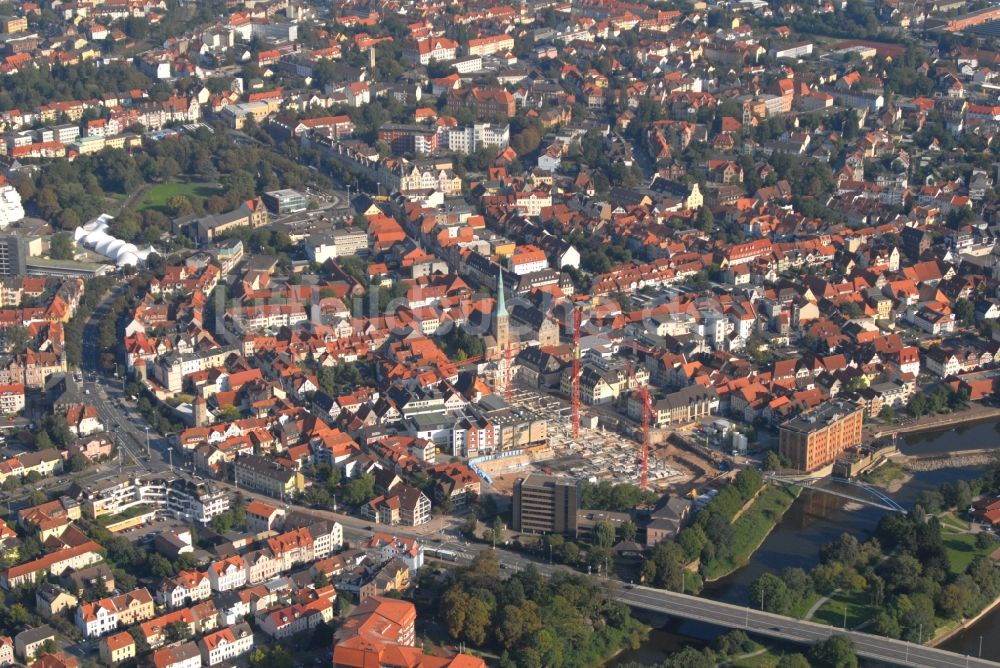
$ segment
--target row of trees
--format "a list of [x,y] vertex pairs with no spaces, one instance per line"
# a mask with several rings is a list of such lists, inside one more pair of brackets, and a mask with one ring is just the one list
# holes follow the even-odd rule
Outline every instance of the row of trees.
[[603,481],[597,484],[583,483],[580,493],[581,507],[590,510],[603,510],[619,512],[626,512],[644,506],[651,506],[658,498],[656,493],[642,490],[638,486],[626,483],[620,484],[613,484],[607,481]]
[[749,468],[740,471],[735,477],[733,483],[725,487],[703,508],[696,514],[690,525],[682,529],[674,540],[665,540],[658,544],[642,564],[642,580],[649,585],[666,589],[696,591],[700,588],[700,579],[694,574],[687,576],[684,572],[688,564],[699,558],[702,573],[706,572],[719,562],[730,560],[733,556],[734,535],[733,520],[739,510],[763,488],[763,477],[757,469]]
[[[731,664],[733,660],[752,653],[759,648],[742,631],[734,630],[721,636],[709,647],[699,650],[689,646],[681,649],[656,668],[713,668],[717,666]],[[807,656],[800,653],[783,654],[774,665],[778,668],[855,668],[858,664],[853,641],[847,636],[835,635],[812,646]],[[629,663],[623,664],[622,668],[639,668],[647,664]]]
[[965,386],[954,389],[946,383],[939,383],[932,392],[919,392],[914,395],[907,404],[906,410],[912,416],[916,418],[926,415],[931,415],[941,413],[946,413],[967,408],[970,397],[969,391]]

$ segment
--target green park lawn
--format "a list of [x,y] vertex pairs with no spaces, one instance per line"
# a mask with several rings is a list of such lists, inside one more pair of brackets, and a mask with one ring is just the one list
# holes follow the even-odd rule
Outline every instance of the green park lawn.
[[952,512],[940,514],[939,519],[944,528],[953,528],[961,530],[968,530],[970,527],[970,522],[959,518]]
[[804,597],[788,611],[789,616],[799,619],[803,619],[815,603],[821,598],[821,594],[814,592],[806,597]]
[[847,628],[854,628],[869,620],[877,613],[877,609],[870,604],[867,592],[838,592],[817,611],[811,620],[839,628],[843,626],[845,606],[847,610]]
[[944,547],[949,559],[951,573],[962,574],[977,556],[987,556],[1000,546],[995,542],[990,546],[984,549],[976,548],[976,535],[968,533],[960,533],[949,530],[946,525],[942,531],[942,536]]
[[216,187],[205,183],[173,181],[155,185],[148,190],[138,203],[137,210],[154,209],[162,213],[167,214],[167,202],[172,196],[183,195],[193,199],[202,199],[219,194],[220,190]]

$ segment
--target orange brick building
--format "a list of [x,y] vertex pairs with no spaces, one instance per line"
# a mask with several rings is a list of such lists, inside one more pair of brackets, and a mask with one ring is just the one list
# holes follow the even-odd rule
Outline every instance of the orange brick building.
[[831,400],[782,424],[779,431],[779,453],[788,459],[792,468],[807,472],[815,470],[832,463],[847,449],[862,444],[863,408],[850,402],[839,400]]

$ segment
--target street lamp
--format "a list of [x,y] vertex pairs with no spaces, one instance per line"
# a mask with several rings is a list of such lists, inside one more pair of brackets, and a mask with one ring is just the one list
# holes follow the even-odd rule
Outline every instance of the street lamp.
[[147,424],[145,427],[146,445],[146,449],[147,459],[150,455],[150,451],[149,430],[149,426]]
[[170,466],[171,471],[173,471],[172,455],[173,448],[174,450],[173,446],[169,446],[171,447],[168,447],[168,454]]
[[979,636],[979,644],[978,657],[980,658],[982,657],[982,653],[983,635]]

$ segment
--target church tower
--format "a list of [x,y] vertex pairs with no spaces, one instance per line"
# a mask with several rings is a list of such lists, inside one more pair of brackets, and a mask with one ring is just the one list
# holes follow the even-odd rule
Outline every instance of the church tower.
[[193,409],[194,427],[202,427],[208,425],[207,408],[207,401],[200,395],[193,400]]
[[510,343],[509,316],[506,308],[502,269],[502,267],[499,272],[497,302],[493,325],[493,332],[497,345],[499,355],[503,358]]

